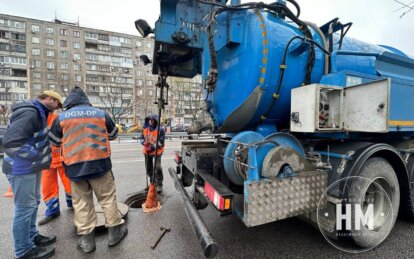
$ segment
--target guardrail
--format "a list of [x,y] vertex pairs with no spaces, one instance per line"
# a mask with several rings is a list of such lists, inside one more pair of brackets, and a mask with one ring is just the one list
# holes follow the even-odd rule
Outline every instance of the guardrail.
[[[185,132],[172,132],[170,133],[166,133],[166,138],[167,140],[178,139],[200,139],[213,138],[221,134],[195,134],[189,135]],[[139,143],[139,138],[141,134],[142,133],[120,133],[122,134],[118,134],[118,138],[113,141],[117,141],[119,142],[122,140],[135,140]]]

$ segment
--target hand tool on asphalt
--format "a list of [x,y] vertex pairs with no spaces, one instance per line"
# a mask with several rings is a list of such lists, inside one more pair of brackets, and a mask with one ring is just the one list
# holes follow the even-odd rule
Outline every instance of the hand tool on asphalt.
[[155,249],[158,244],[163,237],[167,232],[170,232],[170,228],[168,228],[160,227],[160,230],[163,231],[160,236],[154,244],[155,245],[151,246],[151,249]]

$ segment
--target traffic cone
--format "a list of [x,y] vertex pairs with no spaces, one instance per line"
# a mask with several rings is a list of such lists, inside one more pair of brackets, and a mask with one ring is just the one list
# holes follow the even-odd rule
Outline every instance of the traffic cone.
[[13,194],[11,186],[9,186],[7,192],[3,194],[3,197],[10,197],[10,198],[14,196],[14,194]]
[[155,185],[154,183],[151,183],[149,188],[147,197],[146,201],[142,206],[144,212],[152,212],[161,209],[161,206],[157,198],[157,194],[156,190]]

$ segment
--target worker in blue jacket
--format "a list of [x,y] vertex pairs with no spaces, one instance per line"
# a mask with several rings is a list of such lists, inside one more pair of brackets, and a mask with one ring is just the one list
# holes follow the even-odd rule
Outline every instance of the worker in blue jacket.
[[14,248],[16,258],[47,258],[54,254],[54,247],[47,246],[56,241],[56,236],[47,237],[39,234],[36,225],[36,219],[38,208],[40,201],[40,193],[41,171],[50,167],[51,157],[51,150],[48,135],[47,118],[49,113],[62,106],[62,99],[60,95],[53,91],[45,91],[36,98],[37,99],[24,101],[16,104],[12,107],[12,112],[9,125],[5,133],[3,140],[5,151],[3,165],[2,167],[12,188],[14,195],[14,209],[13,230]]

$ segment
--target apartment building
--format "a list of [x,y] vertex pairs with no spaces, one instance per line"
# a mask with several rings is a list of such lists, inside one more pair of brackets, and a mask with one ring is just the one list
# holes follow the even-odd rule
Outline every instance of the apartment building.
[[[150,38],[143,39],[139,36],[82,27],[75,23],[64,22],[56,19],[52,22],[8,15],[0,14],[0,116],[5,122],[10,112],[10,106],[17,101],[35,97],[43,90],[54,90],[61,93],[64,98],[72,87],[77,85],[84,89],[93,105],[109,112],[118,123],[130,124],[141,123],[146,115],[158,112],[155,104],[157,76],[151,73],[152,69],[151,65],[144,65],[138,57],[145,54],[152,59],[154,44],[154,40]],[[164,118],[174,122],[188,123],[198,106],[194,104],[195,96],[201,88],[201,79],[186,80],[169,78],[171,87],[169,95],[170,104],[166,108]],[[188,94],[183,93],[188,90]]]

